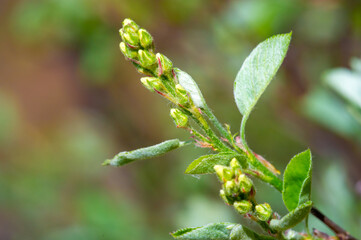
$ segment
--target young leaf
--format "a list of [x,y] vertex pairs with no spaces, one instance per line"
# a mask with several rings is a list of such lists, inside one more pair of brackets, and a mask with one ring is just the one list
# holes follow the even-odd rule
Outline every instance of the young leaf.
[[291,33],[287,34],[282,34],[271,37],[258,45],[245,60],[237,75],[234,85],[234,94],[237,106],[243,116],[249,114],[276,73],[280,66],[287,52],[291,37]]
[[235,224],[229,223],[213,223],[202,227],[182,229],[172,233],[171,234],[175,239],[186,240],[229,240],[230,233]]
[[230,234],[230,240],[274,240],[275,238],[268,236],[260,235],[245,227],[239,224],[238,224],[234,226]]
[[215,171],[213,167],[216,165],[223,165],[228,166],[230,162],[233,158],[237,158],[242,167],[246,167],[246,158],[244,155],[240,155],[235,153],[221,153],[217,154],[205,155],[193,161],[187,168],[185,172],[187,174],[207,174],[214,173]]
[[299,223],[305,218],[307,217],[312,207],[312,203],[313,202],[309,201],[303,204],[302,204],[297,207],[292,211],[279,220],[274,219],[270,221],[270,228],[275,231],[284,231],[288,229],[293,227]]
[[293,157],[287,166],[284,175],[283,188],[282,195],[285,205],[289,211],[294,210],[297,206],[310,200],[311,189],[312,169],[312,157],[309,149]]
[[245,137],[245,125],[249,115],[262,94],[278,70],[287,52],[291,37],[291,33],[286,34],[282,34],[271,37],[258,45],[245,60],[235,79],[234,86],[234,95],[237,106],[243,116],[242,121],[240,134],[243,144],[248,151],[248,146]]
[[207,105],[206,104],[205,100],[197,84],[189,74],[177,68],[174,68],[178,80],[180,85],[188,92],[192,100],[196,107],[203,108]]
[[132,162],[136,160],[139,160],[146,159],[159,156],[177,148],[181,147],[187,144],[186,142],[179,141],[178,139],[174,139],[172,140],[168,140],[163,142],[156,145],[151,146],[131,151],[125,151],[121,152],[115,156],[114,157],[113,159],[109,159],[104,162],[103,165],[121,166]]

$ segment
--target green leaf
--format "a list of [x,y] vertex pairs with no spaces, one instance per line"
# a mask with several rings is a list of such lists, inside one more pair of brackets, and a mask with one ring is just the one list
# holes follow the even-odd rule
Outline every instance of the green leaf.
[[292,211],[279,220],[274,219],[270,221],[270,228],[275,231],[284,231],[295,226],[308,216],[309,213],[312,207],[312,203],[313,202],[309,201],[305,203],[300,205]]
[[237,226],[234,226],[230,234],[230,240],[274,240],[275,238],[268,236],[260,235],[245,227],[239,224],[235,225]]
[[229,240],[229,237],[232,229],[235,225],[236,224],[228,223],[213,223],[202,227],[190,228],[181,229],[175,232],[174,232],[170,234],[176,239],[185,240]]
[[195,106],[202,108],[206,107],[206,103],[204,98],[197,84],[189,74],[177,68],[174,68],[175,71],[180,85],[188,92]]
[[238,109],[243,115],[247,115],[250,113],[260,97],[278,70],[287,52],[291,37],[291,33],[274,36],[259,44],[246,59],[238,73],[234,85],[234,95]]
[[185,172],[187,174],[210,174],[215,172],[214,168],[212,168],[216,165],[221,165],[228,166],[230,162],[233,158],[237,158],[242,167],[245,167],[247,163],[246,162],[246,157],[243,155],[241,155],[233,153],[221,153],[217,154],[205,155],[193,161],[187,168]]
[[312,157],[309,149],[293,157],[287,166],[284,175],[283,188],[282,195],[285,205],[289,211],[294,210],[297,206],[310,200],[311,189],[312,171]]
[[173,140],[168,140],[158,144],[151,146],[131,151],[124,151],[119,153],[111,159],[106,160],[103,164],[104,165],[121,166],[132,162],[136,160],[139,160],[146,159],[159,156],[177,148],[181,147],[188,144],[185,142],[180,141],[177,139],[171,139]]

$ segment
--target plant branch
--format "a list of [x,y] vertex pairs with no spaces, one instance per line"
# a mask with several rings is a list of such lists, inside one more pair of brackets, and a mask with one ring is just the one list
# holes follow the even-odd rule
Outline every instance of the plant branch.
[[311,214],[315,216],[317,218],[327,226],[342,240],[357,240],[356,238],[351,235],[342,228],[336,224],[336,223],[331,220],[315,207],[312,207],[311,212]]

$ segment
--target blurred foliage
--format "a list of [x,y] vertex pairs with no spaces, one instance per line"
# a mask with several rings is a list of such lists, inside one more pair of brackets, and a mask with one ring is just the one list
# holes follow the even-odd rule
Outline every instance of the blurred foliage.
[[[273,34],[294,31],[290,51],[278,77],[261,101],[251,118],[247,131],[250,146],[282,171],[291,157],[309,146],[315,155],[314,192],[317,206],[356,237],[361,237],[360,202],[361,191],[355,190],[355,184],[361,179],[360,126],[349,107],[350,100],[341,93],[332,91],[321,84],[327,70],[348,66],[351,57],[361,57],[361,3],[357,0],[344,1],[290,0],[242,0],[222,1],[188,0],[184,1],[114,0],[97,1],[93,0],[18,0],[1,2],[0,11],[0,55],[4,62],[0,67],[0,156],[2,160],[0,172],[0,239],[171,239],[167,232],[192,224],[199,225],[219,219],[242,221],[235,213],[222,204],[218,196],[218,183],[207,177],[198,180],[183,174],[186,166],[204,150],[190,148],[170,154],[156,160],[132,165],[123,169],[105,169],[100,166],[102,161],[117,152],[154,144],[163,140],[187,135],[173,126],[165,103],[144,90],[138,81],[139,77],[121,55],[118,49],[119,39],[118,31],[122,19],[129,16],[154,33],[159,50],[174,60],[175,64],[193,76],[220,120],[229,122],[234,132],[238,129],[241,118],[233,101],[232,86],[236,74],[245,57],[256,44]],[[285,211],[277,192],[258,184],[258,197],[267,199],[280,212]],[[207,214],[207,208],[220,208],[219,217]],[[360,72],[359,64],[352,64],[353,73]],[[334,204],[341,201],[344,208],[336,209]],[[343,144],[333,144],[332,138]],[[354,169],[352,176],[345,172]],[[327,231],[319,224],[318,228]]]

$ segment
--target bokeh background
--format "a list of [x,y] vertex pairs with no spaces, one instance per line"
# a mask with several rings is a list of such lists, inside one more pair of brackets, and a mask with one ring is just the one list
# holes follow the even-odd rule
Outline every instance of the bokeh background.
[[[241,117],[234,103],[232,89],[234,78],[244,59],[259,42],[274,34],[293,31],[293,39],[285,62],[250,118],[247,130],[249,145],[257,152],[263,155],[282,171],[292,156],[310,146],[313,153],[314,168],[313,197],[318,208],[357,237],[361,237],[361,108],[360,99],[361,63],[356,57],[361,57],[361,2],[357,0],[233,0],[102,0],[1,0],[0,6],[0,239],[94,240],[102,239],[161,240],[172,239],[169,232],[182,227],[197,226],[218,221],[243,222],[242,218],[222,203],[218,196],[219,186],[214,176],[206,176],[198,179],[182,174],[187,165],[207,150],[188,147],[168,154],[162,157],[137,163],[121,168],[102,167],[101,162],[118,152],[154,144],[170,138],[189,139],[188,134],[175,127],[169,116],[169,103],[144,89],[139,80],[140,76],[131,64],[125,60],[118,48],[120,39],[118,31],[124,18],[129,17],[151,32],[155,38],[157,50],[172,59],[175,65],[193,76],[199,84],[208,102],[222,122],[229,122],[234,132],[238,131]],[[281,213],[286,213],[279,193],[257,182],[258,200],[268,202]],[[343,87],[351,78],[357,82],[344,93],[326,83],[331,75]],[[322,231],[329,231],[312,217],[310,225]]]

